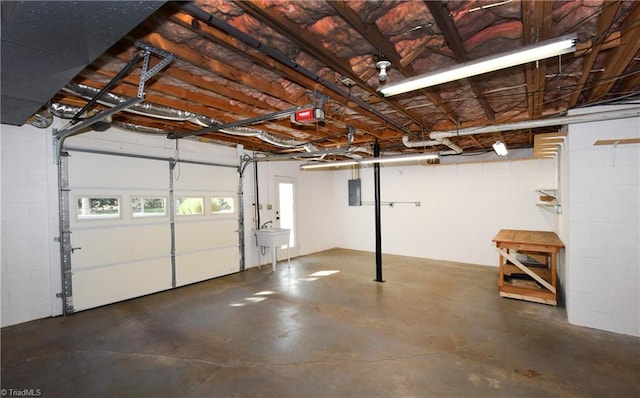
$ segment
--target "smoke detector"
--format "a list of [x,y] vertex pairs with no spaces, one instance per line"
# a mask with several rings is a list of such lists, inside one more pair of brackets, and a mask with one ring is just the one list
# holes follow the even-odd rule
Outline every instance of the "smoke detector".
[[356,85],[355,81],[345,76],[343,76],[340,80],[341,83],[348,87],[351,87]]

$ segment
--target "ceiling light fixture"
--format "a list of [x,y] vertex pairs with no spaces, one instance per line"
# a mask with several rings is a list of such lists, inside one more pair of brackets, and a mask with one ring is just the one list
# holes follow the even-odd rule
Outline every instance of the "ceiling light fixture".
[[376,68],[380,69],[379,76],[379,80],[384,82],[387,78],[387,68],[389,68],[391,64],[391,62],[387,60],[381,60],[376,62]]
[[497,155],[502,157],[507,155],[508,153],[507,149],[504,143],[499,140],[492,145],[492,146]]
[[477,11],[491,8],[499,6],[505,5],[512,2],[514,0],[504,0],[506,1],[501,1],[496,3],[480,6],[467,10],[467,13],[469,13]]
[[335,168],[356,165],[364,165],[388,163],[395,163],[415,161],[436,159],[440,156],[434,153],[421,153],[419,154],[400,155],[377,157],[373,157],[356,160],[354,159],[350,160],[326,162],[320,162],[308,163],[300,166],[300,170],[305,170],[327,168]]
[[457,80],[511,67],[568,53],[575,51],[577,36],[573,34],[555,39],[541,42],[534,45],[528,46],[516,51],[508,52],[502,55],[485,57],[472,61],[466,62],[439,72],[433,72],[409,78],[397,83],[386,85],[378,89],[385,97],[396,95]]

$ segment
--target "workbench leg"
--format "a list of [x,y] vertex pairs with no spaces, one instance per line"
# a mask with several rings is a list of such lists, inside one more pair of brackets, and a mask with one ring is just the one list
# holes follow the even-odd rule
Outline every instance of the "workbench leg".
[[503,254],[499,254],[499,273],[498,286],[501,287],[503,286],[504,282],[504,270],[505,258],[501,255]]
[[556,299],[557,301],[557,262],[556,264],[557,257],[556,253],[552,252],[551,254],[550,252],[551,258],[551,279],[552,279],[551,283],[555,290]]

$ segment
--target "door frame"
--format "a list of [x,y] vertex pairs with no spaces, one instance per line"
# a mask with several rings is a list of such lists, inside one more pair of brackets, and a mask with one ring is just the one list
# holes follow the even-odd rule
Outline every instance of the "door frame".
[[294,246],[287,248],[289,249],[279,250],[277,254],[278,260],[282,260],[287,259],[288,256],[295,257],[299,255],[299,251],[300,243],[298,229],[299,231],[298,212],[298,185],[296,177],[284,176],[274,176],[275,196],[275,207],[276,215],[275,226],[280,227],[280,192],[279,185],[282,183],[293,185],[293,219],[294,227],[292,233],[294,241]]

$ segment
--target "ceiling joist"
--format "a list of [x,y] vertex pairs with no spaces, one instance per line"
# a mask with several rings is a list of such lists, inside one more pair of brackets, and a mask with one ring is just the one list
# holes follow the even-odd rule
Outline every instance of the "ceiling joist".
[[[185,133],[201,130],[203,122],[229,124],[312,103],[323,107],[324,121],[308,125],[295,125],[289,119],[265,120],[247,127],[286,143],[211,131],[198,139],[244,145],[248,149],[276,154],[300,151],[299,143],[311,143],[322,150],[346,146],[348,125],[356,128],[353,145],[369,149],[377,139],[386,152],[444,151],[448,149],[440,145],[417,148],[404,146],[403,137],[428,141],[429,135],[473,128],[481,129],[483,133],[450,137],[451,142],[466,151],[487,150],[498,136],[489,127],[525,121],[515,130],[501,131],[500,136],[511,147],[532,147],[539,135],[557,130],[558,126],[539,127],[538,120],[560,115],[573,108],[629,100],[640,94],[640,4],[634,1],[558,2],[532,0],[501,2],[486,8],[481,1],[438,1],[356,2],[341,0],[292,1],[241,0],[224,2],[167,2],[89,64],[75,72],[71,83],[82,83],[99,92],[139,51],[136,40],[175,55],[177,59],[145,84],[145,105],[170,108],[195,115],[191,121],[165,120],[124,111],[112,116],[113,121],[134,131]],[[455,65],[569,34],[578,36],[577,52],[528,64],[386,98],[377,93],[381,85],[450,68]],[[139,68],[108,90],[122,97],[134,97]],[[57,103],[81,108],[87,101],[88,94],[80,98],[61,89],[50,97],[52,111]],[[380,52],[393,63],[386,83],[379,81],[375,63]],[[6,61],[15,59],[2,47],[4,78]],[[3,83],[2,95],[16,89]],[[37,79],[20,88],[40,86]],[[346,78],[353,82],[352,87],[340,82]],[[34,38],[39,34],[38,26],[32,26]],[[121,2],[123,8],[135,2]],[[97,105],[97,109],[108,110],[105,105]],[[69,112],[58,113],[65,118]]]

